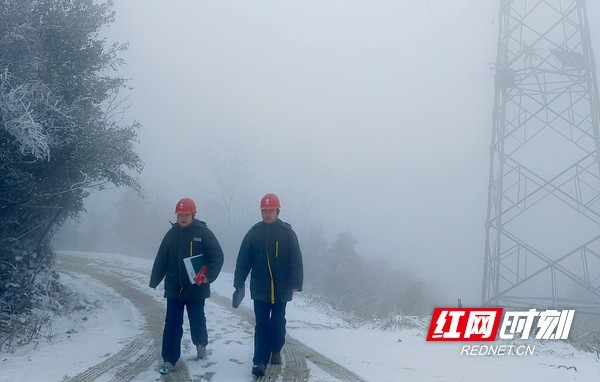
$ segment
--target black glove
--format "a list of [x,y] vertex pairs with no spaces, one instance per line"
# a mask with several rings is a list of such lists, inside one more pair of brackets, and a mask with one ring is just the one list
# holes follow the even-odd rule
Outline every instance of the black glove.
[[245,288],[241,287],[243,288],[236,288],[236,289],[233,294],[232,299],[232,307],[234,308],[238,308],[242,301],[245,295]]

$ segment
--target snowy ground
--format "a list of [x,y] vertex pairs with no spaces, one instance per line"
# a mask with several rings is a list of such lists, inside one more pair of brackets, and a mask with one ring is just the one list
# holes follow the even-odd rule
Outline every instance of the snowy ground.
[[[461,344],[425,342],[426,329],[414,329],[389,332],[364,327],[356,328],[331,314],[318,309],[299,293],[287,307],[288,333],[302,343],[337,362],[368,381],[593,381],[600,377],[600,360],[595,354],[579,352],[564,342],[530,342],[536,346],[535,355],[519,356],[469,356],[460,354]],[[0,353],[0,381],[61,381],[80,373],[120,350],[134,338],[139,337],[146,320],[136,307],[113,290],[86,276],[62,273],[63,281],[85,293],[85,309],[70,317],[57,317],[47,341],[24,349],[15,354]],[[182,359],[194,381],[210,376],[212,381],[252,381],[250,374],[253,340],[253,328],[248,322],[230,310],[210,300],[206,307],[210,340],[208,360],[196,362],[187,329],[184,335]],[[112,254],[98,254],[82,253],[81,256],[101,261],[107,269],[118,270],[115,274],[128,278],[129,283],[156,301],[162,302],[162,284],[155,291],[147,287],[152,261]],[[219,295],[229,298],[233,290],[231,274],[223,273],[211,287],[217,301]],[[310,381],[337,381],[309,361]],[[138,374],[136,381],[157,381],[162,380],[154,368]],[[251,301],[247,296],[242,305],[250,309]],[[95,380],[110,380],[110,373]]]

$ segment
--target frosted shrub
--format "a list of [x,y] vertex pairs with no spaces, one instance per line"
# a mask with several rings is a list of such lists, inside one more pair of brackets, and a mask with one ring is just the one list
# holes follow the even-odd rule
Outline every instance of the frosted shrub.
[[572,332],[569,337],[569,342],[575,347],[582,350],[595,353],[598,359],[600,359],[600,326],[598,322],[595,323],[590,320],[586,320],[580,324],[573,327]]

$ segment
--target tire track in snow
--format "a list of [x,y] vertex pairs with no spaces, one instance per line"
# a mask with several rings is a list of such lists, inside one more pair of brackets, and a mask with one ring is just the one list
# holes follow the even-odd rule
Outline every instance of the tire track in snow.
[[[164,321],[164,307],[156,302],[153,298],[123,281],[123,277],[115,276],[116,272],[111,275],[101,271],[106,265],[101,260],[81,257],[61,252],[61,257],[68,256],[69,263],[63,261],[58,264],[59,268],[89,275],[107,285],[132,302],[135,306],[141,310],[147,321],[147,325],[141,337],[134,340],[118,353],[110,357],[101,363],[66,381],[91,381],[108,372],[117,369],[117,374],[109,381],[116,382],[128,382],[139,374],[149,370],[161,360],[159,348]],[[310,370],[307,365],[307,360],[337,381],[346,382],[365,382],[364,379],[327,357],[286,334],[286,344],[282,350],[282,365],[268,365],[266,376],[253,380],[257,382],[308,382],[310,377]],[[254,326],[254,315],[252,310],[242,306],[234,310],[231,305],[231,299],[218,294],[213,291],[210,299],[206,302],[213,302]],[[164,381],[190,381],[190,377],[184,363],[178,364],[171,374],[160,377]],[[96,263],[102,266],[97,268],[85,265],[91,262]]]
[[[67,271],[86,274],[98,280],[114,290],[132,303],[145,316],[147,323],[141,335],[134,339],[121,350],[104,361],[71,378],[65,380],[70,382],[81,381],[92,381],[109,372],[115,373],[110,382],[128,382],[138,375],[152,368],[161,359],[158,345],[161,340],[160,335],[163,325],[164,307],[156,302],[149,296],[124,282],[121,278],[98,271],[94,267],[86,266],[92,260],[70,255],[61,254],[61,257],[68,256],[69,262],[63,261],[57,262],[58,269]],[[188,371],[182,362],[164,381],[189,381]]]
[[[276,381],[295,382],[301,382],[309,380],[310,371],[307,365],[306,360],[310,361],[326,373],[337,380],[345,382],[366,382],[362,378],[334,361],[286,334],[286,343],[282,351],[282,358],[283,362],[282,366],[268,365],[267,370],[267,375],[257,379],[257,382],[272,382]],[[251,324],[255,325],[254,315],[251,309],[241,306],[235,310],[231,306],[231,300],[211,291],[211,300],[244,319]]]

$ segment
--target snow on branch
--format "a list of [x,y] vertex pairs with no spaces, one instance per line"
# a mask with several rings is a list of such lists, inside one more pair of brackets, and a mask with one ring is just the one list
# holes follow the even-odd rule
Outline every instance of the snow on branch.
[[59,102],[54,100],[49,89],[41,81],[31,81],[12,87],[10,73],[6,69],[0,76],[0,117],[3,122],[3,127],[10,135],[14,137],[19,145],[20,152],[24,155],[31,155],[38,160],[50,160],[50,151],[53,141],[51,133],[55,128],[55,118],[69,119],[68,115],[62,108]]
[[83,176],[83,180],[72,184],[66,189],[60,191],[49,193],[44,193],[39,195],[46,198],[65,194],[69,193],[73,193],[79,191],[92,188],[98,188],[108,183],[107,181],[92,181],[86,173],[80,171],[81,175]]

